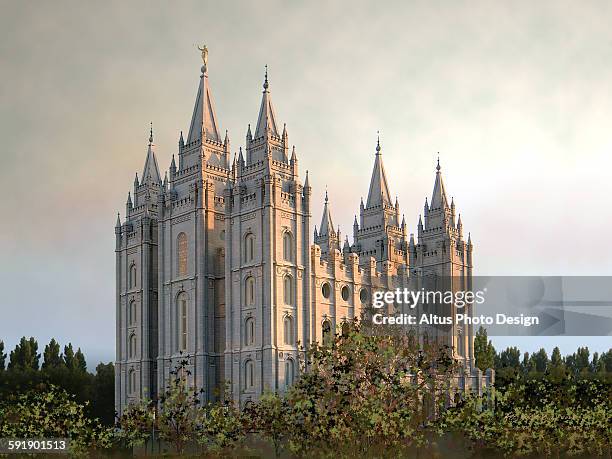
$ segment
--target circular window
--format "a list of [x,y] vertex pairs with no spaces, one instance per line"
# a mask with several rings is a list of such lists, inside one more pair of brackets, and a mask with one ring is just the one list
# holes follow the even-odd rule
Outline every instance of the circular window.
[[330,297],[331,291],[330,284],[328,283],[324,283],[322,287],[322,293],[323,297],[327,299]]
[[341,292],[342,299],[345,301],[348,301],[350,296],[350,292],[348,286],[343,286]]
[[369,296],[367,289],[363,288],[360,292],[360,301],[365,304],[368,300]]

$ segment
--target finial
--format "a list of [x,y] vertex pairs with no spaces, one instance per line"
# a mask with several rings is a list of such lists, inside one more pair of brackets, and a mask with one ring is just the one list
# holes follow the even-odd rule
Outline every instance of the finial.
[[150,130],[149,145],[152,145],[153,139],[153,125],[151,120],[150,126]]
[[266,63],[265,68],[265,79],[263,87],[264,87],[264,90],[267,90],[269,86],[268,79],[268,67]]
[[380,137],[378,129],[377,132],[377,143],[376,150],[378,154],[381,150],[380,143]]
[[328,194],[327,187],[326,185],[325,198],[325,203],[328,203]]
[[439,155],[439,151],[438,153],[437,163],[436,170],[439,172],[441,168],[440,164]]

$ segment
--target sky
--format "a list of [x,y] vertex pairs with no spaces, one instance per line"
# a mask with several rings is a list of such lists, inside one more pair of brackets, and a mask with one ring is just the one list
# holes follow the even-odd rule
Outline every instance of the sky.
[[[389,184],[413,233],[426,196],[431,195],[438,152],[446,186],[474,243],[475,275],[611,275],[612,253],[608,246],[612,215],[609,206],[612,139],[612,30],[609,25],[611,2],[542,1],[538,2],[445,1],[229,2],[86,1],[18,2],[0,0],[0,138],[2,143],[0,173],[0,337],[10,351],[22,335],[37,337],[42,348],[52,337],[82,347],[91,365],[114,359],[114,226],[118,210],[124,216],[125,202],[136,172],[142,173],[151,121],[160,169],[167,170],[181,130],[187,132],[202,65],[197,45],[207,43],[209,76],[221,131],[228,130],[233,151],[244,145],[247,123],[255,124],[261,96],[264,65],[268,64],[271,94],[280,123],[286,123],[290,142],[296,146],[302,176],[309,169],[314,201],[313,220],[319,221],[326,186],[336,224],[349,233],[361,198],[367,195],[378,130]],[[522,351],[558,345],[565,354],[584,344],[601,351],[612,346],[611,338],[567,338],[522,340]],[[496,345],[517,344],[498,337]]]

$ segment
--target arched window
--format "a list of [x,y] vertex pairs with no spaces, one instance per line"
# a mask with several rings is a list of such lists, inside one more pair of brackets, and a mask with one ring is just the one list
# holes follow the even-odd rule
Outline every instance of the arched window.
[[295,343],[294,330],[293,320],[292,316],[286,316],[284,319],[284,338],[285,344],[290,345],[294,345]]
[[131,334],[129,338],[129,347],[128,345],[129,358],[133,358],[132,359],[136,357],[136,351],[137,345],[136,336],[135,334]]
[[246,319],[245,324],[245,345],[248,346],[254,345],[255,339],[255,322],[253,318],[250,317]]
[[364,304],[368,301],[369,295],[367,289],[363,288],[360,292],[360,300],[362,304]]
[[294,380],[294,363],[292,359],[287,359],[285,363],[285,379],[286,387],[288,388],[293,384]]
[[250,389],[254,388],[255,384],[255,366],[253,361],[248,359],[245,363],[245,389]]
[[322,334],[323,344],[327,345],[332,343],[332,336],[331,323],[329,320],[325,320],[322,325]]
[[465,341],[462,333],[461,330],[458,330],[457,337],[457,352],[458,356],[464,357],[465,355]]
[[329,299],[329,298],[331,294],[331,288],[329,283],[325,282],[322,286],[321,290],[322,292],[322,294],[325,299]]
[[291,276],[287,275],[284,278],[283,287],[284,285],[284,303],[288,305],[292,305],[293,303],[293,280]]
[[244,261],[248,263],[253,261],[254,259],[255,242],[255,238],[253,234],[252,233],[248,233],[245,237],[244,254]]
[[293,261],[293,245],[292,236],[290,232],[286,231],[283,235],[283,257],[285,261]]
[[245,292],[246,306],[250,306],[254,305],[255,301],[255,279],[251,276],[249,276],[245,281]]
[[136,324],[136,313],[137,315],[136,308],[136,302],[137,301],[133,300],[129,303],[128,314],[128,322],[130,326],[132,326]]
[[136,288],[137,270],[136,266],[134,263],[130,266],[129,275],[129,287],[131,288]]
[[350,292],[349,287],[345,285],[345,286],[342,287],[341,292],[342,299],[345,301],[348,301],[350,297]]
[[128,394],[132,394],[135,392],[136,388],[136,374],[135,370],[131,369],[128,375]]
[[183,276],[187,275],[188,267],[188,246],[187,235],[182,232],[177,236],[177,248],[178,270],[178,275]]
[[177,313],[178,335],[178,351],[187,351],[188,335],[188,301],[186,293],[181,293],[177,299]]

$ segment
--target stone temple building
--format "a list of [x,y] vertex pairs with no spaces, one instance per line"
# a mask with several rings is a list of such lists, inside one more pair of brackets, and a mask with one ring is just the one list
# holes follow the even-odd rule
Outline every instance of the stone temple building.
[[[221,387],[226,387],[241,406],[268,390],[283,391],[298,377],[300,346],[327,339],[345,321],[358,316],[369,305],[374,291],[419,287],[431,279],[453,278],[456,289],[466,288],[471,282],[473,244],[465,237],[461,218],[446,193],[439,162],[435,170],[432,200],[425,199],[424,213],[419,218],[416,236],[409,233],[397,199],[392,201],[379,141],[373,151],[373,169],[366,202],[361,202],[353,226],[352,242],[342,236],[332,217],[331,202],[326,195],[319,227],[311,223],[312,193],[307,172],[300,171],[298,150],[290,144],[287,128],[276,115],[266,71],[257,123],[247,128],[245,148],[240,147],[233,157],[227,132],[222,136],[220,120],[216,117],[207,65],[207,49],[202,49],[203,61],[191,123],[185,139],[181,131],[177,151],[166,174],[160,174],[151,129],[143,171],[134,178],[133,190],[128,193],[124,220],[116,221],[116,411],[141,398],[153,398],[168,385],[171,370],[182,357],[189,355],[190,384],[203,391],[203,400],[213,400]],[[481,374],[473,365],[472,327],[452,327],[444,332],[425,326],[419,332],[422,339],[449,344],[465,367],[464,384],[481,385]]]

